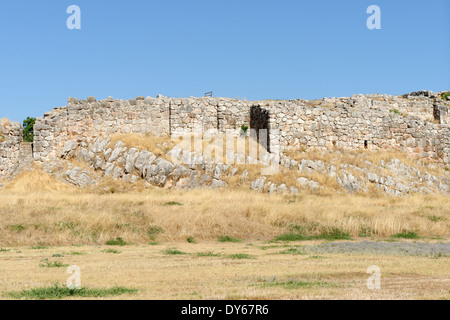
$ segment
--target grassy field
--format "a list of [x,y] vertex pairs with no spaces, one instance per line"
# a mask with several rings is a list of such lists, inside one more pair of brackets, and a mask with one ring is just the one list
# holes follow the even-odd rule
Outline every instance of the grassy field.
[[[411,257],[368,255],[326,254],[315,255],[307,254],[289,254],[284,245],[258,242],[246,243],[224,243],[215,241],[195,244],[173,242],[156,245],[105,246],[35,247],[14,248],[0,253],[0,299],[54,299],[62,297],[68,299],[186,299],[190,300],[203,299],[449,299],[450,277],[449,258]],[[81,283],[84,296],[63,296],[63,287],[69,275],[65,273],[68,265],[78,265],[81,270]],[[369,290],[366,285],[369,275],[365,272],[370,265],[378,265],[381,270],[381,290]],[[54,283],[60,284],[56,291]]]
[[280,236],[293,235],[315,238],[339,239],[364,237],[376,239],[387,238],[399,234],[415,234],[419,237],[432,238],[447,238],[450,234],[450,202],[448,196],[419,195],[399,198],[395,197],[336,194],[331,197],[304,193],[294,196],[260,194],[249,190],[212,190],[170,191],[153,188],[147,189],[137,185],[132,188],[119,182],[107,181],[91,190],[83,190],[63,184],[42,172],[36,170],[22,174],[0,192],[0,246],[67,245],[82,244],[101,245],[120,237],[127,243],[138,244],[173,241],[186,242],[188,238],[200,241],[214,240],[222,236],[229,236],[247,241],[268,241]]
[[[94,189],[81,190],[61,183],[37,170],[23,174],[0,191],[0,299],[118,298],[123,299],[418,299],[448,299],[450,284],[449,258],[360,254],[299,254],[294,246],[334,241],[411,241],[448,243],[450,232],[450,200],[443,196],[414,196],[406,198],[337,194],[330,196],[307,193],[291,196],[261,194],[244,189],[228,190],[169,191],[135,185],[131,187],[115,181],[105,181]],[[81,269],[83,291],[71,292],[63,287],[68,276],[66,270],[68,265],[78,265]],[[371,265],[378,265],[382,272],[382,289],[374,291],[366,289],[367,269]]]

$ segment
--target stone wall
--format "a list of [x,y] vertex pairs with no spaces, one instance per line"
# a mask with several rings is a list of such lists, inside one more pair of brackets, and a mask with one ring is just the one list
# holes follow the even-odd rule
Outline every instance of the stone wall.
[[0,120],[0,179],[7,178],[15,169],[18,166],[20,157],[20,145],[22,141],[23,131],[22,125],[19,123],[10,122],[6,120]]
[[38,161],[45,161],[60,156],[66,141],[89,142],[100,136],[105,136],[117,133],[132,133],[162,135],[168,136],[173,133],[184,133],[196,130],[204,131],[211,129],[218,129],[222,131],[232,131],[238,133],[242,124],[249,123],[249,108],[242,101],[227,99],[200,98],[176,99],[157,96],[157,98],[140,98],[127,100],[115,100],[111,98],[99,101],[92,97],[85,100],[79,100],[75,98],[69,98],[67,107],[60,107],[44,114],[44,117],[36,118],[34,145],[34,159]]
[[[308,148],[331,149],[356,149],[363,148],[373,150],[395,150],[406,151],[425,158],[441,159],[450,164],[450,126],[445,124],[445,121],[426,121],[422,112],[405,114],[399,111],[408,107],[412,109],[410,100],[403,101],[397,100],[380,101],[365,97],[354,99],[350,98],[332,99],[327,99],[320,105],[313,107],[306,101],[269,103],[266,107],[270,114],[270,129],[281,129],[281,145],[285,147],[310,149]],[[428,109],[431,114],[427,117],[433,117],[433,104],[430,100]],[[446,106],[442,105],[443,109],[447,110]]]
[[157,135],[163,135],[213,129],[238,135],[243,124],[255,129],[269,129],[269,148],[275,150],[278,146],[283,150],[291,148],[350,149],[366,148],[372,150],[382,149],[407,151],[421,157],[428,157],[450,163],[450,133],[449,104],[432,95],[419,93],[402,96],[374,95],[356,95],[349,98],[334,98],[310,101],[303,100],[287,101],[257,101],[253,102],[222,98],[190,98],[184,99],[163,97],[151,98],[139,97],[128,101],[109,98],[98,102],[93,96],[84,101],[69,97],[68,107],[57,108],[36,120],[35,130],[34,155],[35,160],[44,161],[61,156],[66,141],[91,142],[96,138],[116,133],[149,133]]

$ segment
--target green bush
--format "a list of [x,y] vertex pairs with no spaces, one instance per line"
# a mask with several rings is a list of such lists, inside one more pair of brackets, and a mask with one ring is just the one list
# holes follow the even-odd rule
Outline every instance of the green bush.
[[129,243],[125,242],[122,238],[117,238],[114,240],[110,240],[106,242],[107,245],[114,246],[124,246],[128,244]]
[[36,119],[31,117],[27,117],[23,122],[23,140],[26,142],[33,142],[34,136],[34,127]]

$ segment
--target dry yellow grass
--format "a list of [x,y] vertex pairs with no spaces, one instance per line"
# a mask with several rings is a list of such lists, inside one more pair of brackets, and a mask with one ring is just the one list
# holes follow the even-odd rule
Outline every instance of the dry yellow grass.
[[[211,240],[223,235],[227,235],[248,240],[257,239],[269,240],[278,235],[289,232],[297,224],[310,234],[316,234],[337,228],[356,237],[362,232],[378,237],[385,237],[401,232],[415,231],[422,236],[435,236],[448,237],[450,233],[450,202],[447,196],[418,195],[401,198],[341,194],[330,196],[306,194],[291,196],[260,194],[244,188],[217,190],[168,191],[155,188],[146,189],[141,185],[131,186],[120,182],[106,181],[102,187],[89,190],[83,190],[63,184],[36,169],[20,176],[0,192],[0,245],[16,246],[42,244],[50,245],[91,244],[102,244],[119,236],[129,243],[146,243],[152,239],[147,230],[157,227],[166,231],[157,235],[157,241],[184,241],[188,236],[200,240]],[[168,205],[172,201],[183,205]]]
[[[386,164],[394,159],[398,159],[404,164],[415,168],[423,172],[427,172],[436,176],[447,175],[450,169],[450,166],[441,164],[437,165],[436,162],[430,159],[421,159],[415,158],[405,152],[398,151],[374,150],[368,150],[364,149],[356,150],[344,150],[326,151],[314,149],[310,149],[305,152],[301,150],[292,150],[286,151],[286,155],[292,159],[300,162],[305,159],[314,160],[320,160],[327,164],[332,164],[338,167],[342,164],[352,165],[361,168],[367,168],[371,165],[365,161],[368,161],[379,166],[383,160]],[[318,177],[316,174],[316,178],[323,180],[325,186],[330,186],[334,189],[338,188],[335,179],[327,179],[327,177]],[[386,173],[391,174],[381,167],[377,173]],[[357,176],[360,174],[356,172],[353,172]]]
[[234,137],[229,142],[224,135],[219,144],[215,137],[203,134],[197,135],[192,133],[189,140],[185,136],[171,140],[170,138],[160,137],[149,134],[115,134],[111,136],[109,147],[114,147],[117,142],[121,141],[129,148],[137,148],[141,150],[146,150],[150,151],[159,157],[167,158],[167,153],[176,145],[180,147],[184,150],[189,150],[192,152],[200,149],[201,143],[201,151],[196,152],[199,154],[201,153],[205,156],[213,158],[227,164],[227,150],[231,150],[235,153],[239,153],[243,155],[243,163],[247,163],[247,156],[259,157],[262,153],[266,151],[258,142],[248,137],[244,138],[240,137]]
[[[368,255],[322,254],[320,256],[279,254],[285,248],[265,246],[263,251],[261,242],[230,244],[211,242],[203,242],[198,244],[174,243],[152,246],[136,246],[114,247],[121,253],[113,254],[104,252],[108,247],[97,246],[67,247],[55,247],[39,250],[23,247],[0,253],[0,299],[10,299],[9,293],[26,289],[48,287],[55,283],[65,284],[67,279],[66,268],[39,268],[42,258],[81,267],[81,286],[89,288],[110,288],[116,286],[138,289],[137,293],[111,298],[116,299],[184,299],[188,300],[209,299],[410,299],[449,299],[450,272],[448,266],[450,258],[441,258]],[[381,270],[381,290],[369,290],[366,285],[369,275],[365,272],[370,265],[378,265]],[[312,285],[291,289],[275,284],[286,281],[301,281],[310,283]],[[174,246],[186,255],[165,255],[164,250]],[[233,260],[228,256],[237,253],[250,255],[253,259]],[[199,252],[213,252],[219,256],[198,257]],[[56,259],[53,254],[63,255]],[[71,253],[82,253],[75,256]]]
[[[0,119],[0,127],[3,127],[7,129],[10,128],[10,122],[7,118],[4,118]],[[1,135],[0,136],[0,142],[4,142],[6,139],[7,138]]]
[[0,121],[0,126],[5,126],[5,127],[10,125],[10,120],[6,118],[1,118]]
[[[174,145],[170,138],[161,137],[149,134],[115,134],[110,137],[111,141],[110,142],[109,147],[113,148],[118,141],[122,142],[129,148],[137,148],[141,150],[147,150],[152,152],[156,155],[160,156],[167,153],[171,149],[168,147]],[[163,147],[163,143],[167,143],[167,147]]]

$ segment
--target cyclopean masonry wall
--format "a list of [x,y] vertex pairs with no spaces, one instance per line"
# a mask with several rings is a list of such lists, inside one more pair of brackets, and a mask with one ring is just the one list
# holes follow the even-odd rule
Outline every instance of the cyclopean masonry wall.
[[[279,143],[281,150],[318,148],[323,149],[341,148],[346,149],[366,148],[372,150],[382,149],[406,151],[419,157],[435,159],[450,164],[450,115],[448,111],[450,105],[431,92],[425,91],[401,96],[377,95],[359,95],[348,98],[335,98],[309,101],[305,100],[283,101],[245,101],[223,98],[189,98],[185,99],[164,97],[150,98],[139,97],[128,101],[109,98],[99,101],[92,97],[85,100],[69,98],[67,107],[57,108],[37,119],[35,127],[34,160],[45,161],[62,155],[65,145],[68,152],[83,142],[89,143],[99,136],[106,136],[116,133],[148,133],[167,136],[176,133],[215,129],[221,132],[231,132],[236,135],[240,133],[242,124],[257,129],[268,129],[270,149]],[[279,129],[279,135],[271,134]]]
[[22,140],[23,129],[21,124],[19,123],[10,122],[6,120],[0,120],[0,179],[3,179],[9,176],[15,169],[18,166],[20,157],[20,144]]

